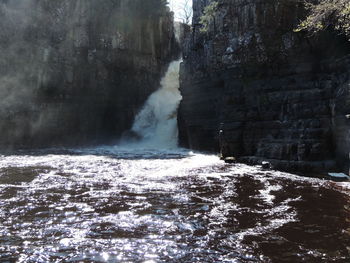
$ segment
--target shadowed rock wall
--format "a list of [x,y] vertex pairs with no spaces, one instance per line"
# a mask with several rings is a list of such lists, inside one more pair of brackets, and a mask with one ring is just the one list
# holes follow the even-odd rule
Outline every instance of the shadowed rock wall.
[[158,87],[160,78],[168,62],[175,53],[176,47],[173,29],[173,16],[160,0],[112,0],[108,1],[92,0],[57,0],[53,1],[43,0],[0,0],[0,120],[0,145],[4,146],[27,147],[98,142],[115,139],[131,126],[134,116],[148,96]]
[[203,13],[204,7],[212,1],[208,0],[194,0],[193,31],[184,44],[184,61],[181,71],[181,91],[184,98],[180,107],[179,121],[180,129],[180,139],[183,146],[202,150],[219,151],[219,140],[218,136],[220,123],[223,129],[223,145],[228,155],[233,155],[245,161],[258,162],[263,159],[271,161],[276,168],[294,171],[312,172],[345,170],[348,165],[350,120],[346,120],[345,115],[350,113],[349,75],[350,69],[350,43],[330,31],[308,39],[303,33],[293,33],[293,30],[306,13],[299,1],[287,0],[218,0],[218,8],[207,32],[200,32],[200,17]]

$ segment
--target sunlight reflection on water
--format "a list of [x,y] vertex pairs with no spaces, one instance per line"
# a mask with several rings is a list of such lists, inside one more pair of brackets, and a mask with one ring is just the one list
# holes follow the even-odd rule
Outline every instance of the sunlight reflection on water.
[[114,147],[101,147],[90,149],[58,150],[31,152],[0,156],[0,261],[17,262],[51,262],[55,261],[74,262],[301,262],[315,262],[336,260],[343,263],[349,261],[350,241],[349,183],[331,183],[317,179],[305,178],[275,171],[265,171],[259,168],[241,164],[229,165],[221,163],[216,156],[194,153],[183,149],[162,151],[126,149]]

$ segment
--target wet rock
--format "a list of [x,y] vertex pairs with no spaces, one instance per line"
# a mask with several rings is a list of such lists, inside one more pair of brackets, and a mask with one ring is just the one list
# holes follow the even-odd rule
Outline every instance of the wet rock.
[[225,163],[227,163],[231,164],[236,162],[236,159],[233,157],[227,157],[224,159]]
[[265,161],[264,160],[261,164],[263,169],[270,169],[271,168],[271,164],[269,162]]
[[348,181],[350,180],[350,176],[347,175],[343,173],[328,173],[328,177],[332,180],[339,181]]

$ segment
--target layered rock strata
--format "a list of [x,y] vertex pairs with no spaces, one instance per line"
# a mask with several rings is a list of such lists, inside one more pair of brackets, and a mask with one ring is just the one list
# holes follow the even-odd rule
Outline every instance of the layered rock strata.
[[350,145],[349,140],[350,121],[345,117],[350,111],[350,43],[333,32],[325,32],[316,36],[309,37],[302,33],[294,33],[293,30],[305,14],[304,8],[300,1],[273,0],[219,0],[217,9],[211,18],[207,32],[201,32],[202,25],[200,19],[206,6],[214,1],[208,0],[194,0],[193,30],[184,44],[184,61],[181,71],[181,91],[184,98],[180,107],[179,119],[181,144],[190,148],[211,151],[219,151],[219,130],[222,130],[221,141],[225,153],[253,163],[268,160],[278,169],[311,173],[347,170]]

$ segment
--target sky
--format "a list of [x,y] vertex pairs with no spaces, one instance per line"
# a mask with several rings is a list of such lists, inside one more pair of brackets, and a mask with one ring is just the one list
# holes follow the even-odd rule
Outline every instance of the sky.
[[175,12],[175,19],[179,21],[180,20],[182,20],[183,16],[183,7],[187,1],[190,5],[191,7],[192,3],[192,0],[168,0],[170,8]]

